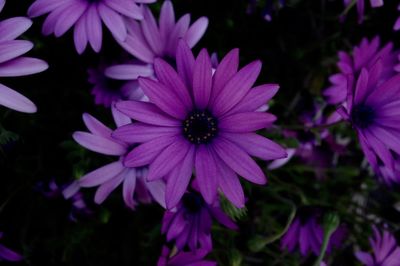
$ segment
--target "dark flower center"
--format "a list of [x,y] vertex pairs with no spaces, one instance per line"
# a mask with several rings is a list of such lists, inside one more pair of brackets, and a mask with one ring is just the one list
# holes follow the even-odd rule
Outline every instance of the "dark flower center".
[[375,118],[375,113],[373,109],[369,106],[362,104],[360,104],[353,107],[351,113],[351,120],[355,126],[359,127],[360,128],[366,128],[372,124]]
[[92,3],[97,3],[103,1],[101,0],[86,0],[87,2]]
[[195,111],[190,113],[188,117],[183,121],[183,133],[186,138],[191,142],[195,144],[200,144],[209,143],[216,135],[218,131],[217,124],[217,120],[207,111]]
[[193,192],[184,194],[182,200],[183,206],[187,212],[191,213],[192,214],[198,213],[202,208],[204,204],[204,200],[203,199],[199,194]]

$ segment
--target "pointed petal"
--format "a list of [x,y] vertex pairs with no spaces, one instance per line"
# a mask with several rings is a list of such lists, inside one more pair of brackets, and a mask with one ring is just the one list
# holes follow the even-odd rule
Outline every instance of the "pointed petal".
[[204,110],[207,106],[210,98],[212,85],[212,69],[210,57],[206,49],[202,49],[196,60],[193,71],[193,93],[196,106],[199,110]]
[[217,166],[214,158],[208,147],[205,145],[199,145],[196,151],[195,162],[195,170],[196,178],[198,181],[198,185],[201,193],[204,199],[208,204],[212,204],[215,201],[217,194],[218,179]]
[[107,155],[118,155],[116,156],[125,155],[127,147],[117,142],[105,137],[91,134],[92,133],[82,132],[78,131],[73,134],[73,139],[77,142],[82,146],[92,151]]
[[80,178],[78,182],[81,187],[92,187],[97,186],[104,183],[108,181],[119,174],[124,170],[124,167],[120,161],[116,161],[116,162],[111,163],[101,167],[91,172]]
[[27,98],[21,94],[1,84],[0,85],[0,105],[2,105],[9,108],[20,112],[30,113],[34,113],[38,110],[37,109],[34,103]]

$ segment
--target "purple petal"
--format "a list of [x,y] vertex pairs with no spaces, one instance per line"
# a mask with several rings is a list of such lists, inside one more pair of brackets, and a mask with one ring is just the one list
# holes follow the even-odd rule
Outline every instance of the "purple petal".
[[219,223],[223,224],[225,226],[230,229],[235,230],[237,229],[237,225],[220,209],[218,208],[211,208],[212,215],[217,219]]
[[42,29],[42,34],[46,36],[52,34],[54,31],[55,26],[57,23],[59,18],[64,11],[64,9],[68,7],[70,4],[70,2],[65,2],[50,13],[46,18],[43,24]]
[[74,41],[75,47],[78,53],[78,54],[82,54],[83,52],[86,48],[88,41],[88,39],[86,31],[86,17],[84,14],[77,22],[75,25],[74,30]]
[[19,254],[14,251],[11,250],[4,246],[0,244],[0,259],[9,261],[14,262],[22,261],[23,259],[23,257]]
[[119,13],[120,13],[130,18],[136,19],[140,20],[143,19],[142,10],[141,8],[137,6],[135,2],[138,2],[136,1],[130,1],[110,0],[103,0],[104,4],[105,4]]
[[28,12],[28,16],[31,17],[36,17],[51,12],[61,6],[68,2],[70,2],[70,0],[40,0],[36,1],[29,7]]
[[156,21],[153,15],[150,10],[147,6],[144,6],[143,10],[143,14],[144,18],[140,23],[141,23],[143,35],[144,35],[146,39],[148,44],[154,52],[155,54],[160,55],[162,54],[163,50],[163,45],[161,35],[158,29]]
[[126,169],[113,178],[102,184],[97,190],[95,196],[95,200],[94,198],[95,203],[100,204],[108,197],[110,193],[118,187],[126,177],[130,171]]
[[368,77],[368,72],[364,67],[361,71],[360,75],[357,82],[355,92],[355,99],[353,99],[357,102],[360,102],[364,100],[367,95],[368,89],[368,81],[369,75]]
[[0,24],[0,42],[2,42],[8,40],[13,40],[18,37],[28,29],[31,27],[32,23],[33,22],[29,19],[24,17],[13,17],[15,18],[11,18],[1,21]]
[[82,116],[85,124],[88,129],[92,134],[101,136],[106,137],[106,138],[111,136],[112,130],[107,127],[102,123],[94,117],[87,113],[84,113]]
[[201,17],[192,24],[186,33],[184,37],[184,39],[187,43],[189,47],[194,47],[202,37],[204,34],[208,26],[208,18],[204,17]]
[[235,114],[222,118],[219,122],[219,129],[225,132],[245,133],[265,128],[271,125],[277,118],[273,115],[268,113],[254,112],[249,112],[245,113],[239,113]]
[[119,127],[129,124],[133,123],[132,122],[132,120],[127,116],[118,110],[115,106],[115,104],[112,104],[111,109],[113,118],[115,123],[117,127]]
[[133,200],[136,184],[136,172],[134,168],[130,169],[129,169],[127,174],[123,182],[123,198],[126,205],[128,207],[131,209],[134,209],[135,207],[135,203],[134,198]]
[[185,41],[181,40],[180,39],[177,50],[176,55],[177,70],[180,77],[182,77],[185,83],[187,88],[189,88],[192,86],[193,72],[193,68],[195,63],[195,59],[191,50],[188,46]]
[[130,32],[127,37],[125,41],[126,42],[119,42],[120,45],[129,53],[146,63],[153,63],[153,62],[155,55],[147,46],[145,42],[144,44],[133,32]]
[[169,136],[178,135],[181,133],[181,129],[178,127],[169,127],[155,126],[139,123],[134,123],[117,128],[113,133],[112,136],[117,139],[129,143],[140,143],[147,142],[160,137],[165,136]]
[[204,110],[207,106],[210,98],[212,85],[212,68],[210,58],[208,53],[206,49],[202,49],[196,60],[193,71],[193,93],[196,106],[199,110]]
[[183,38],[189,27],[190,23],[190,14],[186,14],[180,18],[176,24],[169,37],[169,41],[167,46],[167,50],[168,54],[172,56],[176,54],[176,50],[179,42],[181,38]]
[[80,178],[79,183],[80,187],[92,187],[97,186],[104,183],[108,181],[119,174],[124,170],[124,167],[120,161],[117,161],[104,166],[93,171]]
[[367,266],[371,266],[375,265],[372,257],[369,253],[365,252],[355,252],[355,255],[359,261],[363,263],[363,264]]
[[24,76],[38,73],[44,71],[48,68],[48,64],[45,62],[39,59],[27,57],[22,57],[0,64],[0,77],[11,77]]
[[0,85],[0,105],[2,105],[14,110],[21,112],[30,113],[34,113],[38,110],[37,109],[34,103],[24,96],[13,90],[1,84]]
[[196,150],[195,165],[195,170],[196,178],[198,181],[199,188],[202,195],[205,201],[209,204],[213,204],[217,195],[218,178],[217,167],[215,160],[212,153],[208,147],[204,145],[200,145]]
[[166,188],[165,184],[163,180],[157,180],[150,182],[145,181],[146,177],[144,177],[144,181],[146,185],[147,188],[156,202],[160,204],[163,208],[166,208],[165,196],[166,192]]
[[127,29],[121,15],[120,15],[112,9],[100,2],[98,5],[98,11],[101,18],[104,23],[113,35],[114,37],[120,41],[124,41],[127,37]]
[[153,69],[151,65],[128,64],[120,64],[122,65],[117,65],[109,67],[105,70],[105,75],[108,77],[119,80],[132,80],[136,79],[140,77],[149,77],[153,75]]
[[127,147],[118,142],[106,137],[95,135],[85,132],[78,132],[73,133],[73,139],[77,142],[82,146],[92,151],[107,155],[117,155],[115,156],[125,155]]
[[88,40],[91,46],[95,52],[99,52],[101,50],[102,42],[102,25],[101,20],[99,14],[98,15],[97,5],[92,4],[88,9],[86,13],[86,33],[88,37]]
[[82,2],[78,1],[77,3],[71,4],[65,8],[63,12],[59,15],[58,19],[54,27],[54,33],[56,37],[58,37],[62,35],[66,32],[73,26],[86,10],[88,5],[84,2]]
[[160,34],[164,41],[168,39],[171,32],[172,31],[175,24],[175,16],[172,2],[168,0],[167,0],[165,1],[164,1],[160,11],[159,24]]

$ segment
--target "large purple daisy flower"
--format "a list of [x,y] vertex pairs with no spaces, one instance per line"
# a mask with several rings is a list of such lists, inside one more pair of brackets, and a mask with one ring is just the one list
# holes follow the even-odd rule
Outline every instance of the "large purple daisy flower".
[[394,70],[396,63],[398,52],[393,51],[393,43],[388,43],[382,48],[381,48],[379,36],[370,41],[364,38],[359,45],[354,47],[352,55],[342,51],[338,52],[339,58],[337,65],[340,71],[341,72],[330,76],[329,79],[332,85],[326,89],[323,93],[326,98],[328,103],[335,104],[343,103],[345,101],[347,93],[347,75],[353,75],[357,77],[359,75],[362,68],[370,69],[378,60],[382,60],[383,66],[379,82],[385,81],[394,74],[395,70]]
[[[208,26],[208,18],[202,17],[197,20],[190,26],[190,14],[184,15],[175,23],[175,15],[172,2],[167,0],[162,5],[158,26],[155,18],[148,7],[144,7],[144,19],[139,22],[132,20],[128,21],[128,36],[125,42],[120,42],[121,46],[128,52],[136,58],[147,64],[153,65],[155,58],[162,58],[168,61],[175,61],[176,50],[180,39],[184,39],[191,48],[200,40]],[[143,65],[137,64],[125,64],[111,67],[106,71],[106,75],[115,79],[130,80],[134,80],[141,76],[151,76],[151,73],[143,73]]]
[[370,244],[373,250],[373,254],[366,252],[359,251],[355,253],[358,260],[367,266],[398,266],[400,262],[400,247],[397,243],[393,235],[387,231],[380,233],[376,227],[373,227],[374,234],[374,238],[370,237]]
[[168,247],[164,246],[162,250],[162,253],[157,263],[157,266],[217,266],[216,262],[209,261],[203,259],[208,253],[210,251],[203,249],[199,249],[194,251],[186,252],[180,251],[170,257],[171,252]]
[[[354,90],[350,88],[346,103],[347,107],[340,107],[339,112],[343,118],[351,122],[357,132],[362,149],[366,157],[376,173],[380,174],[380,168],[383,164],[388,170],[392,172],[396,170],[396,161],[398,161],[400,153],[400,144],[399,140],[400,136],[399,119],[399,102],[398,95],[400,95],[400,73],[379,85],[379,78],[384,68],[381,59],[369,71],[365,68],[362,69]],[[349,87],[353,82],[349,76]],[[400,182],[400,175],[397,175],[397,182]],[[389,183],[394,180],[384,180]]]
[[[29,41],[25,40],[14,40],[29,29],[32,23],[29,19],[22,17],[13,17],[0,22],[0,78],[5,77],[13,77],[29,75],[41,72],[47,69],[48,67],[47,63],[38,59],[27,57],[20,57],[29,51],[33,48],[33,44]],[[29,113],[34,113],[37,109],[34,103],[24,96],[0,83],[0,104],[14,110]],[[5,3],[4,0],[0,0],[0,13]]]
[[[284,250],[286,249],[290,252],[295,252],[297,245],[300,250],[301,255],[305,256],[312,252],[317,256],[320,254],[321,246],[323,242],[324,233],[322,225],[322,214],[320,209],[312,207],[303,207],[298,210],[298,214],[281,240],[281,249]],[[346,234],[347,230],[341,225],[331,236],[327,249],[327,252],[331,252],[332,248],[340,246]]]
[[42,32],[45,36],[54,33],[57,37],[61,36],[74,26],[74,38],[76,50],[81,54],[85,50],[88,41],[95,52],[100,52],[102,44],[102,23],[104,23],[117,41],[124,41],[127,37],[127,28],[124,18],[139,19],[143,19],[142,10],[138,4],[145,3],[153,3],[157,0],[37,0],[29,7],[28,14],[31,17],[35,17],[50,13],[43,24]]
[[162,227],[162,233],[166,234],[168,242],[174,240],[176,245],[179,250],[182,250],[186,247],[193,251],[198,249],[211,250],[212,248],[211,232],[212,220],[212,216],[222,224],[231,229],[235,229],[237,228],[234,222],[221,210],[217,201],[210,205],[205,202],[201,195],[196,192],[188,192],[183,195],[181,202],[177,205],[176,210],[171,211],[167,210],[163,218]]
[[[84,187],[92,187],[99,186],[96,193],[94,201],[98,204],[102,203],[114,189],[123,183],[123,196],[125,204],[133,210],[136,204],[134,197],[145,202],[143,203],[148,203],[150,198],[149,193],[161,205],[165,208],[165,183],[161,180],[157,180],[153,182],[147,182],[146,177],[148,171],[146,167],[125,167],[122,162],[129,150],[129,144],[116,140],[111,137],[112,130],[93,117],[88,114],[84,114],[83,119],[90,133],[86,132],[74,132],[73,137],[79,144],[88,149],[102,154],[109,155],[119,156],[119,160],[106,165],[83,176],[78,182],[79,186]],[[130,119],[113,108],[112,109],[116,126],[121,126],[131,123]]]
[[[15,262],[22,261],[23,259],[23,257],[18,253],[12,250],[11,250],[2,244],[0,244],[0,261],[4,260],[6,261]],[[3,236],[3,232],[0,232],[0,240]],[[2,1],[0,0],[0,8],[1,10]]]
[[244,207],[244,195],[237,174],[256,184],[266,184],[266,178],[262,170],[250,156],[256,156],[265,160],[270,160],[285,157],[286,153],[282,147],[268,139],[254,133],[254,131],[270,126],[276,119],[275,115],[255,111],[264,104],[278,91],[278,85],[266,84],[251,89],[261,70],[261,61],[255,61],[238,71],[238,49],[233,50],[221,61],[213,76],[210,58],[206,50],[202,50],[196,60],[185,42],[181,40],[177,53],[177,72],[161,58],[155,61],[155,71],[158,81],[147,78],[140,78],[139,83],[150,102],[124,101],[117,103],[117,109],[139,122],[116,129],[113,136],[125,142],[138,142],[143,143],[135,148],[125,157],[124,165],[128,167],[138,167],[149,164],[148,181],[166,178],[167,182],[166,193],[166,203],[168,208],[174,207],[183,195],[189,183],[194,168],[200,191],[207,203],[212,204],[216,198],[219,188],[229,200],[238,207]]

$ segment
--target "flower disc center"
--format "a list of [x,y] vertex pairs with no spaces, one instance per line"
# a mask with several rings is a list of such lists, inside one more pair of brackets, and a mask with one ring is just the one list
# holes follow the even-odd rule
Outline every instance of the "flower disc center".
[[372,124],[375,118],[375,113],[373,109],[369,106],[363,104],[359,104],[352,108],[351,115],[351,120],[354,124],[356,126],[360,128],[366,128]]
[[207,111],[193,111],[183,122],[183,132],[185,137],[191,142],[195,144],[202,144],[210,142],[214,138],[217,133],[217,120]]

